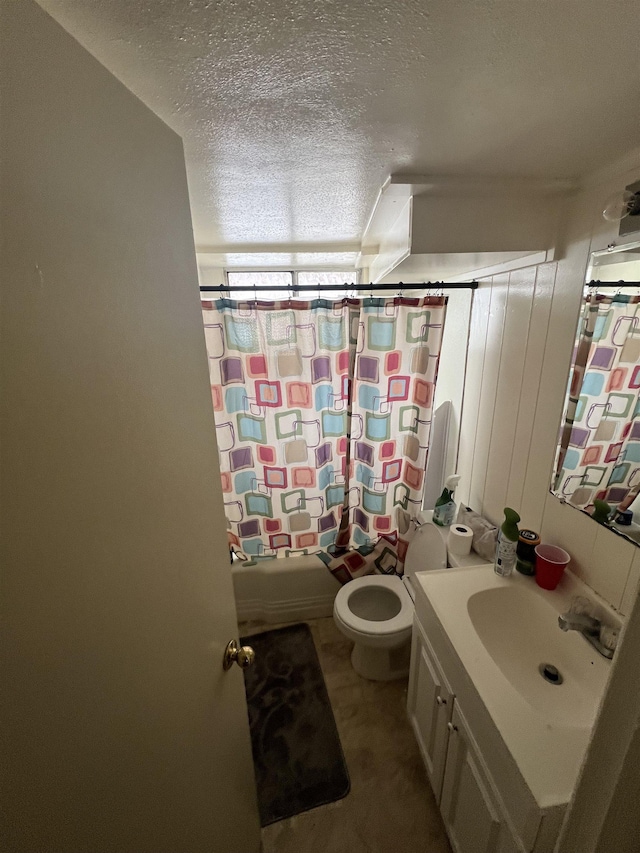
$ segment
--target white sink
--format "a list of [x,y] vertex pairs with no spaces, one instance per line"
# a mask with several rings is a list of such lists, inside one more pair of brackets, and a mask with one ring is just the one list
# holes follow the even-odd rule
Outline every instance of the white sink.
[[[594,651],[577,632],[562,633],[558,625],[558,612],[547,600],[521,585],[493,587],[473,593],[467,601],[467,608],[471,623],[483,645],[504,676],[532,708],[551,722],[568,727],[589,728],[593,725],[602,691],[600,680],[592,677]],[[543,677],[539,667],[549,663],[558,670],[562,679],[562,683],[551,683]]]
[[[423,572],[416,575],[416,611],[421,620],[437,619],[494,723],[541,807],[566,803],[572,792],[612,663],[603,657],[576,631],[564,632],[558,626],[558,615],[568,609],[573,595],[585,593],[584,587],[570,572],[566,572],[556,592],[539,589],[533,579],[514,573],[509,579],[496,575],[491,564],[483,566]],[[540,664],[552,664],[564,678],[562,684],[548,684],[539,671]]]

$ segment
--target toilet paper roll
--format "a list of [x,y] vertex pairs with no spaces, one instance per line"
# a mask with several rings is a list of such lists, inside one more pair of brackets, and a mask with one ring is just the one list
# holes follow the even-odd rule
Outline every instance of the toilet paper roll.
[[458,556],[466,556],[470,553],[473,537],[473,532],[470,527],[460,524],[454,524],[450,527],[447,544],[449,552]]

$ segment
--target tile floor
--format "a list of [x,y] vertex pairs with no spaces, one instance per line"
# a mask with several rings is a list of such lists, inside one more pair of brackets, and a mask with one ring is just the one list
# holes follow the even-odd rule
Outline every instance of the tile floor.
[[[452,853],[422,762],[406,711],[406,680],[387,683],[367,681],[353,671],[350,660],[351,644],[336,628],[331,617],[309,621],[334,713],[351,780],[351,792],[342,800],[270,825],[262,831],[263,853]],[[244,636],[280,626],[254,622],[240,624],[240,633]]]

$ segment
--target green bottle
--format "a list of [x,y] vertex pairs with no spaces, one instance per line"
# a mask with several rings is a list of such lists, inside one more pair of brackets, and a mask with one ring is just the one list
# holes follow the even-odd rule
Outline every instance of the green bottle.
[[460,475],[455,474],[446,479],[445,487],[442,493],[435,503],[432,520],[434,524],[441,526],[448,526],[452,524],[455,519],[456,509],[456,505],[453,495],[460,479]]
[[600,524],[606,524],[611,516],[611,506],[605,501],[598,499],[594,499],[594,511],[591,517]]
[[508,507],[504,509],[505,519],[501,527],[498,537],[494,567],[494,571],[499,575],[506,577],[511,575],[516,563],[516,557],[519,535],[518,522],[521,520],[519,514],[514,510]]

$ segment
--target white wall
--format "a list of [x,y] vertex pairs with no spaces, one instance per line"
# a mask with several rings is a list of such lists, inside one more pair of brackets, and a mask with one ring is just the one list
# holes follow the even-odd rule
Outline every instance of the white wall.
[[580,774],[564,823],[556,850],[561,853],[637,853],[639,847],[640,811],[638,807],[638,796],[640,792],[640,681],[638,675],[638,661],[640,654],[640,599],[635,598],[614,659],[606,693],[603,699]]
[[413,199],[409,198],[400,208],[399,212],[389,226],[380,242],[378,253],[371,261],[369,268],[369,275],[371,282],[376,283],[380,281],[405,257],[409,254],[411,246],[411,227],[413,204]]
[[606,815],[598,842],[598,853],[636,853],[640,844],[640,808],[637,807],[640,802],[640,729],[636,729],[630,740],[628,748],[612,799],[610,809]]
[[524,187],[521,192],[500,193],[489,186],[480,194],[472,192],[414,196],[411,227],[411,251],[416,254],[443,253],[475,253],[532,252],[536,250],[545,250],[555,245],[557,225],[561,208],[560,196],[552,194],[540,194]]
[[474,298],[469,343],[467,375],[463,409],[458,469],[462,475],[458,497],[496,523],[500,523],[504,506],[512,506],[520,512],[523,525],[540,531],[545,540],[561,545],[571,554],[573,570],[615,607],[626,613],[640,575],[640,549],[549,495],[549,487],[583,285],[590,252],[604,248],[616,238],[617,224],[608,223],[600,216],[605,198],[640,176],[640,155],[634,155],[618,170],[592,177],[584,189],[567,202],[560,260],[485,278]]
[[434,410],[447,400],[452,402],[452,407],[444,475],[445,479],[457,471],[458,446],[464,394],[467,353],[466,341],[468,337],[472,300],[472,290],[455,290],[449,291],[444,333],[442,343],[434,403]]
[[[199,280],[200,286],[218,286],[225,283],[224,269],[221,267],[210,267],[201,264],[198,266]],[[211,294],[207,295],[206,292],[202,294],[202,298],[210,298]]]

